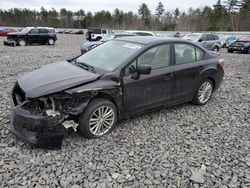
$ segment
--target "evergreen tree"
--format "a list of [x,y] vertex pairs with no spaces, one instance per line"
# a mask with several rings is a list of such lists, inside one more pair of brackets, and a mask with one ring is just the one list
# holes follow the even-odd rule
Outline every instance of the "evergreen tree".
[[141,16],[142,20],[144,23],[144,25],[146,29],[147,30],[150,23],[150,15],[151,13],[148,7],[144,2],[143,4],[141,4],[138,10],[139,15]]

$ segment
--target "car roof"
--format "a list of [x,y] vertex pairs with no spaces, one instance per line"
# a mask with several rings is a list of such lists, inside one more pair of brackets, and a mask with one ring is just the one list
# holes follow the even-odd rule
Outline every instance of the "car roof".
[[113,40],[117,40],[127,42],[137,43],[141,44],[146,45],[154,43],[155,44],[165,42],[188,42],[185,40],[177,38],[165,37],[146,36],[145,37],[143,36],[134,36],[132,37],[124,37],[116,39]]
[[27,27],[25,28],[32,29],[36,28],[39,29],[55,29],[51,27]]
[[115,33],[112,35],[117,36],[138,36],[136,34],[130,33]]
[[204,33],[193,32],[191,33],[187,33],[184,35],[202,35]]
[[104,30],[110,30],[112,29],[100,28],[96,28],[92,27],[94,28],[88,28],[88,30],[93,30],[97,29]]
[[156,34],[150,31],[136,30],[129,30],[125,32],[132,33],[146,33],[155,35]]

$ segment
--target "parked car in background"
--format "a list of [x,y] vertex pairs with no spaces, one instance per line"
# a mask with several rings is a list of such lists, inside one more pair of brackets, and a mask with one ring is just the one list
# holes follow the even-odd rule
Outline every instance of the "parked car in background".
[[189,33],[191,34],[186,34],[186,35],[182,37],[182,39],[189,40],[198,44],[209,50],[211,50],[217,52],[220,50],[221,46],[221,41],[219,39],[218,35],[211,33]]
[[84,34],[84,31],[82,30],[75,30],[71,33],[74,34]]
[[108,29],[95,28],[91,28],[87,30],[86,35],[86,40],[91,41],[99,41],[105,36],[109,34],[113,33],[113,31]]
[[244,37],[243,37],[237,40],[229,45],[228,50],[229,53],[234,53],[232,52],[237,51],[242,52],[247,54],[250,53],[250,36],[246,36]]
[[31,44],[35,43],[44,44],[54,45],[54,44],[57,39],[57,37],[54,29],[53,28],[45,27],[27,27],[22,30],[18,32],[10,33],[7,36],[7,40],[4,41],[4,45],[10,45],[14,46],[17,45],[22,46],[26,46],[27,44]]
[[61,34],[63,34],[65,30],[57,30],[56,33]]
[[64,32],[62,33],[66,34],[70,34],[74,31],[72,30],[64,30]]
[[8,33],[16,32],[16,30],[15,29],[7,28],[0,28],[0,36],[7,36]]
[[226,48],[232,43],[235,41],[236,41],[236,37],[231,35],[227,35],[225,36],[221,36],[220,39],[222,48]]
[[93,41],[85,42],[81,47],[81,54],[83,54],[89,51],[103,43],[113,39],[116,38],[124,37],[133,36],[137,36],[137,35],[129,33],[115,33],[117,34],[112,33],[110,34],[109,34],[105,36],[99,41]]
[[130,30],[125,32],[133,34],[140,36],[156,36],[155,33],[148,31],[133,30]]
[[107,134],[115,128],[117,120],[173,105],[191,101],[197,105],[204,105],[208,102],[212,95],[219,87],[222,81],[224,74],[224,62],[218,55],[207,50],[200,46],[185,40],[177,39],[169,39],[157,37],[123,37],[109,41],[82,55],[69,61],[63,61],[46,65],[41,68],[28,73],[19,78],[14,86],[11,94],[12,112],[12,131],[27,141],[38,146],[52,149],[56,149],[60,148],[65,134],[69,128],[80,131],[82,135],[88,138],[97,138]]

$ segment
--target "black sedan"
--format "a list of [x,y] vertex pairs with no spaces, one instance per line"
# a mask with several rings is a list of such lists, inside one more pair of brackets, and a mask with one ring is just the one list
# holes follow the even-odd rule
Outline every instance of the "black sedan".
[[109,41],[113,39],[122,37],[137,36],[136,34],[126,33],[118,33],[116,34],[112,33],[110,34],[109,34],[104,37],[99,41],[93,41],[85,42],[81,47],[81,54],[83,54],[87,52],[105,42]]
[[207,103],[215,90],[219,88],[224,75],[224,62],[218,55],[190,42],[178,39],[173,39],[154,37],[124,37],[107,42],[84,54],[72,60],[50,64],[26,74],[19,78],[12,91],[12,131],[30,143],[43,147],[54,149],[60,148],[64,136],[69,128],[80,131],[86,138],[97,138],[106,134],[116,127],[117,120],[169,106],[191,101],[195,104],[199,105],[203,105]]
[[235,51],[242,52],[246,54],[250,53],[250,36],[246,36],[242,38],[238,40],[237,40],[229,45],[228,50],[229,53],[233,53]]

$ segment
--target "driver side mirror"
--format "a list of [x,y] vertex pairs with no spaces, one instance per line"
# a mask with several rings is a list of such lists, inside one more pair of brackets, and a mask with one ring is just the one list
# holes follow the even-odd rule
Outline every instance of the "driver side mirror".
[[134,75],[131,77],[136,80],[137,80],[139,79],[141,74],[150,74],[152,69],[150,65],[142,64],[138,64],[140,65],[137,65],[136,71]]
[[203,41],[201,37],[198,41],[198,42],[202,42]]

